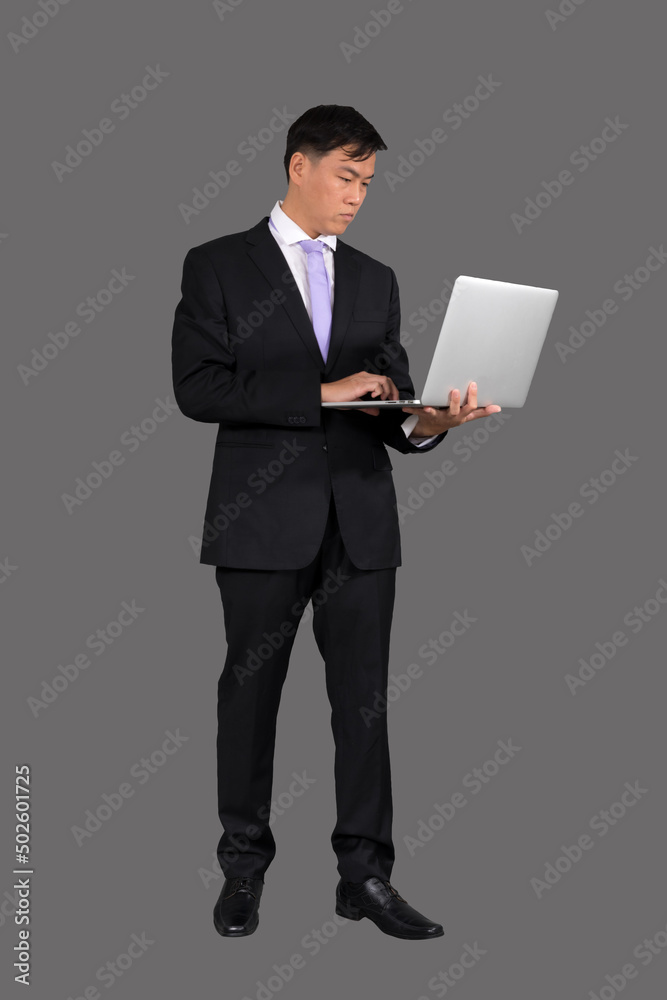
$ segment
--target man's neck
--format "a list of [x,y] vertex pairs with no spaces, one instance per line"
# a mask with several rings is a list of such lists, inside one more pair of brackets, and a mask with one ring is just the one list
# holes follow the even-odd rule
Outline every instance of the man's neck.
[[287,197],[280,206],[281,210],[305,232],[306,232],[311,239],[317,239],[321,234],[319,231],[314,229],[313,225],[304,217],[300,215],[298,208],[292,205]]

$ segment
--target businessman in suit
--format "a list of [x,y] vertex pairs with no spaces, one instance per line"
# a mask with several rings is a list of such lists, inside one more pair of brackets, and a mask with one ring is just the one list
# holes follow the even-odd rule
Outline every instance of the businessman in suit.
[[[172,369],[175,398],[184,416],[218,425],[199,562],[214,566],[223,609],[228,654],[218,684],[218,811],[223,830],[217,853],[225,881],[214,911],[214,925],[222,936],[244,936],[256,930],[265,873],[277,850],[269,824],[277,712],[294,638],[306,605],[313,600],[313,632],[324,663],[335,749],[334,769],[337,821],[330,840],[337,857],[336,913],[353,920],[369,917],[384,933],[407,939],[438,937],[444,928],[409,905],[390,882],[395,855],[392,840],[392,794],[386,712],[371,711],[378,695],[386,696],[396,568],[402,563],[390,448],[407,455],[434,449],[453,427],[500,410],[496,405],[478,409],[474,384],[467,388],[464,404],[455,389],[446,408],[377,408],[371,401],[414,397],[407,356],[401,343],[399,294],[395,271],[340,239],[360,209],[374,173],[376,151],[388,149],[377,132],[354,108],[324,104],[306,111],[288,130],[284,165],[288,183],[287,196],[251,229],[211,240],[187,251],[172,337]],[[364,409],[321,408],[322,401],[369,400]]]

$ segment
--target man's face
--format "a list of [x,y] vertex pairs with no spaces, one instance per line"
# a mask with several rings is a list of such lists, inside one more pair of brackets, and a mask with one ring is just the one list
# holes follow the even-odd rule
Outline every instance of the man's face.
[[352,160],[342,146],[324,155],[319,161],[313,162],[304,155],[299,163],[295,164],[300,182],[298,187],[299,225],[314,238],[318,235],[342,235],[359,210],[364,200],[374,172],[376,153],[363,160]]

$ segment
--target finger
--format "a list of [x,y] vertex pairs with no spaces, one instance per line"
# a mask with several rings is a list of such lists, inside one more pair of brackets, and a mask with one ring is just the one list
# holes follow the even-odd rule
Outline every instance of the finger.
[[452,389],[449,395],[450,404],[449,408],[450,410],[450,414],[454,416],[458,415],[460,410],[460,391],[457,389]]
[[479,417],[487,416],[501,411],[501,407],[496,405],[478,408],[469,415],[466,419],[476,419]]
[[463,422],[489,415],[492,413],[500,411],[500,407],[496,405],[478,408],[467,416],[465,417]]
[[471,411],[477,409],[477,383],[473,381],[469,383],[466,399],[466,403]]
[[363,407],[358,409],[363,412],[376,416],[379,414],[379,407]]
[[393,399],[399,399],[400,397],[399,391],[392,379],[389,377],[387,377],[387,381],[389,385],[389,390],[390,390],[388,398]]

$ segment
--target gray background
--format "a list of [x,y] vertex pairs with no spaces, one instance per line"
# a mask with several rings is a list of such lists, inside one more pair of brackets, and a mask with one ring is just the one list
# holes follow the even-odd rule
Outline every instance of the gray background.
[[[96,970],[125,951],[133,932],[154,942],[111,987],[114,996],[180,996],[194,988],[231,997],[377,995],[406,998],[443,996],[429,981],[457,961],[467,943],[486,952],[455,986],[457,998],[488,996],[506,982],[516,997],[613,997],[608,979],[631,961],[639,972],[621,991],[636,1000],[664,995],[667,954],[643,965],[633,948],[665,930],[664,863],[664,608],[634,634],[622,620],[653,597],[665,575],[663,422],[657,409],[664,382],[664,264],[624,302],[613,286],[664,241],[664,11],[654,3],[587,0],[552,29],[540,2],[410,2],[348,63],[341,49],[383,4],[243,1],[221,17],[212,4],[70,2],[15,53],[6,38],[2,72],[6,180],[0,225],[3,287],[3,525],[0,558],[13,567],[0,587],[6,662],[3,710],[2,989],[12,996],[13,764],[33,765],[33,996],[66,999],[97,983]],[[239,143],[269,124],[275,106],[295,116],[317,103],[354,104],[387,142],[361,216],[343,238],[397,270],[414,385],[421,389],[441,319],[419,334],[408,319],[461,273],[559,288],[561,296],[527,403],[465,461],[460,428],[428,455],[393,456],[397,497],[404,504],[449,457],[457,471],[403,522],[390,673],[421,663],[423,673],[389,708],[397,856],[392,881],[414,906],[445,925],[445,938],[412,944],[385,936],[369,921],[334,924],[333,751],[323,667],[308,623],[297,636],[279,719],[274,794],[286,793],[295,771],[317,779],[275,822],[278,855],[267,873],[258,931],[242,941],[218,937],[210,914],[223,881],[212,868],[219,831],[215,795],[215,694],[226,647],[213,568],[200,566],[188,538],[200,533],[216,428],[172,414],[132,453],[120,438],[171,394],[170,337],[184,254],[192,245],[255,225],[285,193],[283,131],[251,162],[238,156]],[[36,718],[27,702],[133,599],[145,611]],[[135,279],[26,386],[18,370],[123,266]],[[522,749],[423,846],[411,854],[404,842],[509,738]],[[233,157],[243,171],[187,226],[177,208]],[[107,115],[117,126],[61,183],[51,165]],[[136,793],[79,847],[71,831],[128,777]],[[394,191],[383,176],[439,125],[449,138]],[[568,166],[575,180],[520,234],[510,217]],[[116,448],[126,461],[69,515],[61,498]],[[585,512],[529,566],[520,549],[577,499]],[[630,641],[572,695],[564,678],[622,628]],[[586,831],[596,844],[540,898],[531,883]],[[563,363],[555,347],[610,297],[620,308]],[[501,86],[455,131],[441,117],[489,73]],[[123,122],[108,109],[156,64],[169,75]],[[189,738],[144,785],[129,777],[132,765],[160,748],[167,729]],[[477,622],[431,666],[417,652],[466,610]],[[581,173],[568,159],[616,117],[629,127]],[[610,467],[616,448],[636,458],[594,505],[580,498],[580,486]],[[602,838],[588,824],[636,781],[647,791]],[[39,6],[8,0],[1,15],[5,37]],[[280,990],[272,976],[298,952],[305,963]],[[303,937],[324,928],[318,953]]]

